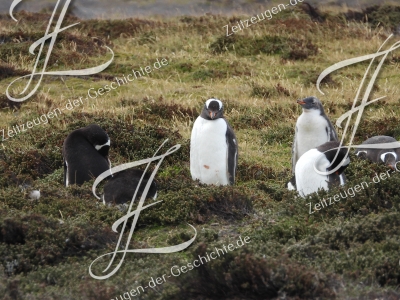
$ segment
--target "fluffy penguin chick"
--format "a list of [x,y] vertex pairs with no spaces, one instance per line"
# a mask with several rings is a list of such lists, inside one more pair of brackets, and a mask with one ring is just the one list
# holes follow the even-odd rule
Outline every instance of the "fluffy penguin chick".
[[194,123],[191,135],[190,156],[190,169],[193,180],[201,180],[199,181],[206,184],[225,185],[234,184],[238,158],[238,145],[237,140],[233,131],[223,116],[223,105],[220,100],[212,98],[206,101],[201,113]]
[[[297,103],[302,106],[303,111],[297,120],[295,128],[295,134],[292,149],[292,174],[294,175],[297,162],[302,155],[309,150],[317,147],[329,141],[338,141],[338,139],[336,131],[329,119],[325,113],[322,104],[318,98],[314,97],[308,97],[302,100],[297,100]],[[296,179],[292,178],[289,182],[287,186],[289,190],[294,190],[296,186],[292,186]],[[342,178],[344,183],[345,178]]]
[[[337,150],[339,143],[334,141],[332,142],[328,142],[314,149],[312,149],[303,154],[298,161],[295,168],[296,186],[297,190],[302,197],[304,197],[309,194],[316,192],[321,188],[327,190],[332,186],[343,184],[340,177],[345,169],[350,164],[350,159],[346,155],[348,150],[342,146],[335,160]],[[314,169],[314,165],[320,172],[327,172],[332,170],[341,164],[341,166],[338,170],[331,174],[327,175],[318,174]]]

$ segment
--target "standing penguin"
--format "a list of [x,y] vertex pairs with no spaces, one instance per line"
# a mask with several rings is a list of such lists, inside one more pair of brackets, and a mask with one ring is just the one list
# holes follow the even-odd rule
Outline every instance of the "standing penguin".
[[[358,157],[369,160],[373,162],[381,162],[385,164],[394,170],[397,162],[400,158],[400,142],[399,144],[399,148],[383,149],[363,148],[359,148],[354,152]],[[388,136],[375,136],[368,139],[362,143],[362,145],[390,143],[397,142],[395,138]]]
[[221,101],[217,99],[212,98],[207,100],[200,115],[194,123],[191,135],[190,156],[190,169],[193,180],[199,179],[203,183],[207,184],[224,185],[234,184],[238,158],[238,144],[234,132],[223,116],[223,105]]
[[[338,153],[337,149],[340,145],[339,142],[331,141],[323,144],[316,148],[309,150],[301,156],[297,163],[295,168],[296,186],[297,190],[302,197],[304,197],[309,194],[316,192],[321,188],[328,190],[333,186],[343,185],[342,181],[340,177],[345,169],[349,165],[350,160],[347,156],[347,148],[341,147]],[[338,170],[331,174],[327,175],[318,174],[314,169],[315,164],[316,169],[322,172],[327,172],[332,170],[341,164],[341,166]],[[335,160],[336,153],[337,156]]]
[[79,185],[96,177],[110,168],[110,163],[108,159],[108,153],[110,146],[110,140],[106,132],[99,126],[94,124],[93,124],[86,127],[75,130],[68,135],[63,144],[64,170],[64,183],[67,187],[71,184],[77,184]]
[[[295,134],[292,149],[292,174],[294,175],[297,162],[303,154],[309,150],[317,147],[329,141],[338,141],[338,137],[335,129],[324,111],[322,104],[318,98],[314,97],[308,97],[302,100],[297,100],[297,103],[302,106],[303,111],[297,120],[295,130]],[[296,188],[291,184],[296,181],[293,177],[288,184],[288,189],[292,190]],[[342,180],[344,183],[345,179],[343,176]]]

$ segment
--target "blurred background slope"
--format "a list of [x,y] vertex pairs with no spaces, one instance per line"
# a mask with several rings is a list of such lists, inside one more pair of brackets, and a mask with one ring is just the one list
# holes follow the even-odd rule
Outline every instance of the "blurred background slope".
[[[151,16],[158,15],[167,16],[190,15],[198,15],[206,13],[221,14],[226,14],[230,15],[234,14],[243,13],[249,14],[258,13],[264,9],[277,4],[286,4],[290,1],[278,0],[219,0],[215,1],[205,0],[197,0],[193,1],[185,0],[154,0],[150,1],[140,0],[116,0],[112,1],[102,0],[73,0],[71,6],[72,10],[72,14],[82,19],[102,18],[109,19],[129,17]],[[312,5],[336,7],[341,9],[346,8],[357,9],[361,10],[373,5],[394,4],[399,1],[387,0],[311,0],[307,2]],[[48,11],[52,11],[57,0],[24,0],[17,6],[16,10],[26,10],[31,12]],[[0,13],[8,13],[12,0],[0,1]],[[294,4],[296,0],[291,0]]]

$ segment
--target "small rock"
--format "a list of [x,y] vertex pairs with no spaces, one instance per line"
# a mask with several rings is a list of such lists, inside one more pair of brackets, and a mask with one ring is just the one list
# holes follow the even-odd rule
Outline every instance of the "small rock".
[[40,189],[38,190],[34,190],[30,192],[29,196],[31,200],[38,200],[40,197]]

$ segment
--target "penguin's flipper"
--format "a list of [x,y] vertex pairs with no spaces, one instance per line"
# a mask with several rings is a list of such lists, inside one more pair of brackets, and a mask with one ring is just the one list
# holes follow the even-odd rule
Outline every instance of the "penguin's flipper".
[[325,118],[327,122],[327,126],[325,128],[327,134],[328,140],[329,141],[339,141],[338,138],[337,132],[336,131],[330,120],[328,119],[326,115],[322,116]]
[[68,173],[68,169],[67,164],[65,158],[63,162],[64,168],[64,184],[67,188],[68,184],[68,178],[67,180]]
[[190,170],[193,181],[194,180],[200,176],[199,164],[198,159],[198,149],[196,149],[200,146],[196,144],[197,136],[197,126],[198,118],[197,118],[193,125],[190,142]]
[[229,181],[231,185],[234,185],[236,169],[238,161],[238,145],[236,137],[231,127],[227,124],[226,138],[227,146],[228,157],[227,158],[228,171]]

